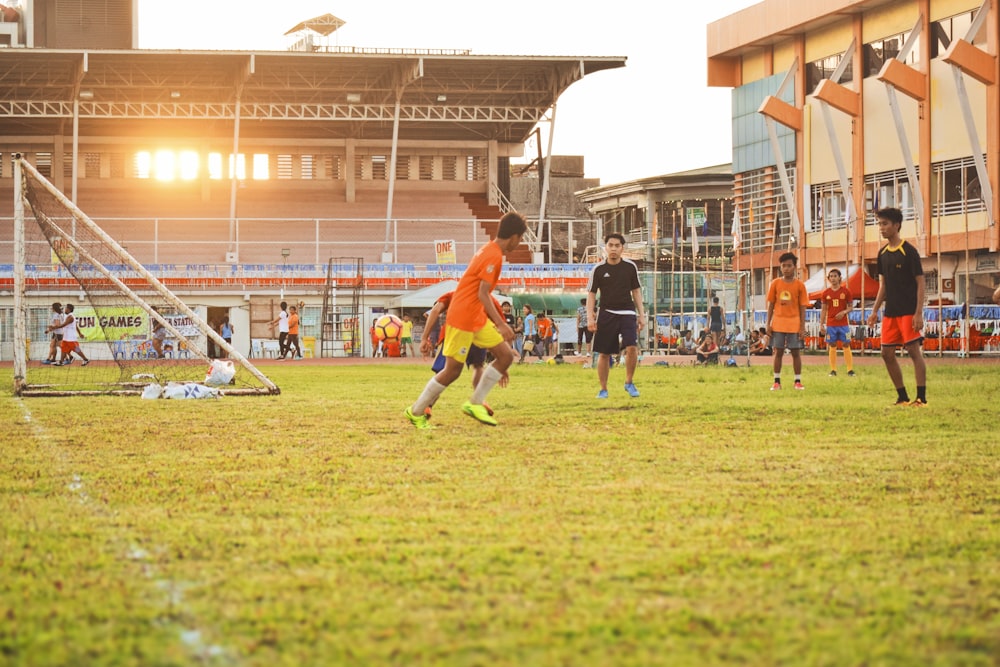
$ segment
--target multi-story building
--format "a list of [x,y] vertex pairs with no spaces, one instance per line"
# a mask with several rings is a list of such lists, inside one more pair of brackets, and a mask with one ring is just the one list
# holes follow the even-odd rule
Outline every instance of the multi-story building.
[[759,299],[775,269],[777,253],[789,248],[796,251],[810,275],[830,264],[872,266],[881,243],[873,212],[890,205],[904,210],[903,236],[915,244],[923,255],[929,301],[984,303],[997,284],[1000,153],[1000,74],[997,61],[1000,7],[986,0],[766,0],[707,26],[708,85],[732,88],[734,194],[741,232],[740,265],[754,270],[754,289]]

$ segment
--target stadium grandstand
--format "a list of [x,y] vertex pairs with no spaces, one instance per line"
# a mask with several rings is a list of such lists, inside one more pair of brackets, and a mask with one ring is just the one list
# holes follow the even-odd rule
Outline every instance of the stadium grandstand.
[[[282,299],[301,306],[304,338],[338,338],[345,322],[357,329],[400,296],[458,276],[476,248],[489,239],[500,216],[510,208],[511,160],[523,157],[524,146],[540,122],[555,122],[549,111],[568,87],[590,73],[625,66],[625,57],[475,55],[465,50],[331,47],[321,42],[340,21],[330,14],[295,25],[296,51],[156,51],[136,49],[136,8],[131,0],[92,3],[21,0],[0,31],[0,98],[0,358],[10,358],[14,248],[13,224],[15,155],[30,164],[115,241],[208,321],[228,316],[235,326],[234,346],[253,354],[256,341],[275,336],[269,326]],[[585,282],[585,265],[552,264],[546,235],[532,233],[514,255],[504,284],[507,289],[579,289]],[[48,270],[31,279],[26,297],[33,340],[40,346],[50,302],[77,298],[72,279],[52,256]],[[312,351],[318,356],[366,353],[366,335]],[[545,210],[525,211],[536,232],[543,229]],[[576,226],[590,235],[571,244],[580,248],[595,243],[592,227]]]

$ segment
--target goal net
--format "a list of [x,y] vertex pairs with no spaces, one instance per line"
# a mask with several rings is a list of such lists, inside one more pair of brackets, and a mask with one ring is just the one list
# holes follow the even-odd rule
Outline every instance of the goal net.
[[[14,392],[22,396],[139,393],[148,384],[204,382],[212,361],[207,354],[209,338],[225,353],[236,371],[230,383],[220,388],[225,395],[278,394],[280,389],[219,335],[198,315],[58,190],[28,162],[15,155],[14,306]],[[79,352],[67,356],[46,329],[65,320],[71,310],[78,330],[65,335],[66,339],[78,338]],[[72,363],[60,364],[59,360],[71,355]],[[53,305],[61,304],[61,314]]]

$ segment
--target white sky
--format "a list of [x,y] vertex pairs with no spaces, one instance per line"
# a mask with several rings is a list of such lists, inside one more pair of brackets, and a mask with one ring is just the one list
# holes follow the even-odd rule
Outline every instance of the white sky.
[[[139,48],[153,49],[285,50],[291,39],[283,34],[301,21],[330,12],[347,23],[330,37],[330,44],[342,46],[465,49],[480,55],[628,56],[626,67],[592,74],[571,85],[558,101],[553,154],[584,156],[586,177],[597,178],[605,184],[731,162],[730,89],[706,86],[706,25],[753,4],[758,0],[579,0],[573,3],[554,0],[509,0],[492,5],[462,0],[430,0],[423,2],[392,0],[278,0],[139,0]],[[547,142],[547,123],[543,125],[543,141]],[[525,152],[537,152],[532,144]]]

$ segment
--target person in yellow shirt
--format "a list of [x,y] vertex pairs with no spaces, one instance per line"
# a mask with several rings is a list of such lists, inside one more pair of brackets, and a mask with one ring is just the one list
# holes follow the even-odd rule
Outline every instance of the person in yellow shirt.
[[794,388],[798,390],[804,389],[801,379],[802,360],[801,355],[805,339],[805,312],[810,303],[807,289],[802,281],[796,277],[797,257],[793,252],[786,252],[779,257],[781,277],[774,279],[769,287],[767,295],[767,312],[766,333],[770,338],[773,351],[773,365],[774,381],[771,391],[781,390],[781,374],[784,351],[788,349],[792,355],[794,375]]
[[401,340],[400,341],[404,354],[409,357],[415,357],[416,355],[412,339],[413,323],[410,316],[404,314],[402,320]]

